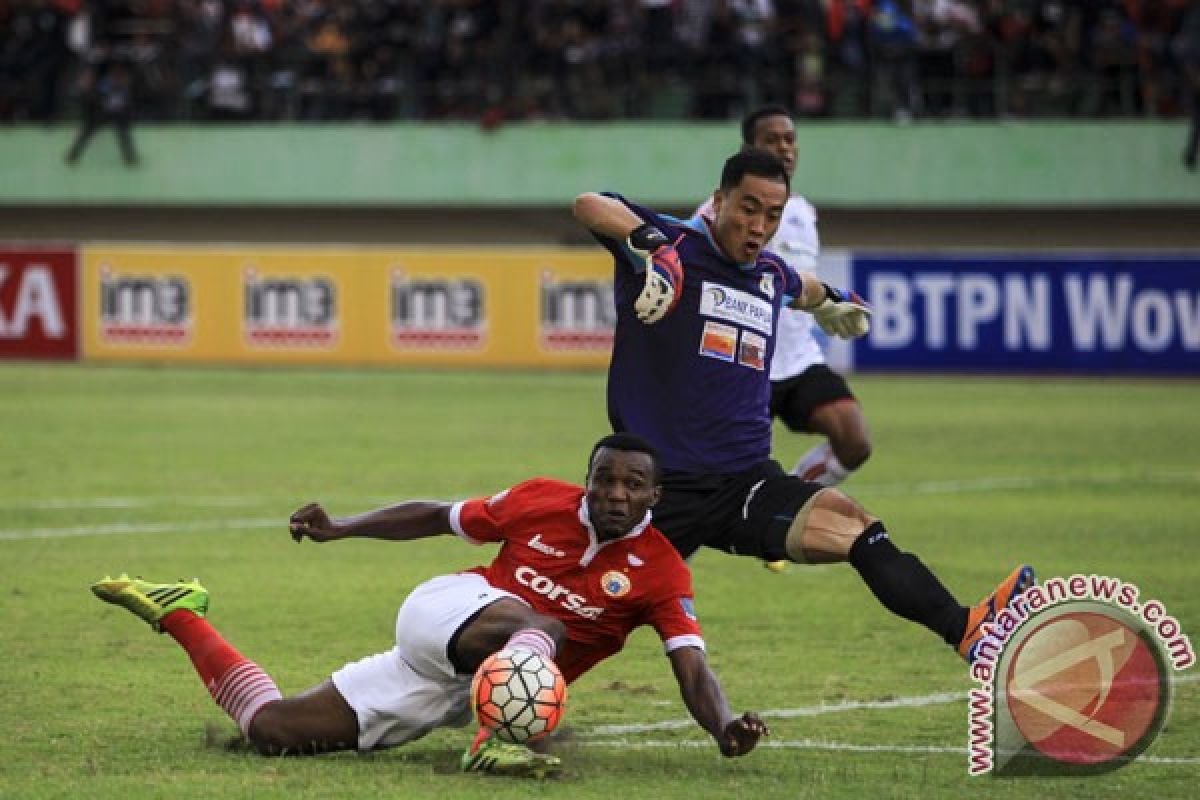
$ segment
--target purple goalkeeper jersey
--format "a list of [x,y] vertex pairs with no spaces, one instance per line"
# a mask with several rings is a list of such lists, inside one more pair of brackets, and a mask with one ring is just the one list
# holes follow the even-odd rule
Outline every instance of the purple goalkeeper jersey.
[[682,297],[674,310],[659,322],[648,326],[637,319],[633,306],[644,285],[643,267],[624,243],[598,235],[597,239],[615,256],[614,291],[617,319],[607,390],[609,418],[614,430],[631,432],[645,438],[658,449],[664,469],[697,473],[730,473],[743,471],[769,458],[771,441],[769,365],[774,351],[775,320],[782,306],[801,292],[801,278],[780,257],[762,250],[753,264],[739,265],[720,252],[704,220],[686,222],[646,209],[618,195],[610,194],[664,233],[677,247],[685,273]]

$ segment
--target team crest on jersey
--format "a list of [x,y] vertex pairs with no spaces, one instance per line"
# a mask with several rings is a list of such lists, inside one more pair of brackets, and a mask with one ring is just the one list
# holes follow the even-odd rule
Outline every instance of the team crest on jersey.
[[631,582],[628,576],[620,572],[614,571],[608,571],[602,577],[602,590],[609,596],[615,598],[623,597],[631,590],[632,586]]
[[763,274],[760,280],[760,290],[769,298],[773,299],[775,295],[775,288],[773,274]]

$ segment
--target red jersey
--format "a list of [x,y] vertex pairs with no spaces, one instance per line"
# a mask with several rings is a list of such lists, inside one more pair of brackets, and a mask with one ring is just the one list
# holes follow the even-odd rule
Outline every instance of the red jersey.
[[590,523],[583,488],[551,479],[535,478],[487,498],[477,498],[454,504],[449,517],[452,529],[471,543],[500,542],[502,547],[491,565],[468,570],[482,575],[491,585],[519,596],[538,612],[562,621],[567,627],[567,640],[555,658],[568,683],[623,647],[629,632],[642,625],[652,625],[664,642],[666,653],[683,646],[705,647],[694,611],[690,571],[675,549],[659,531],[650,525],[650,515],[622,538],[601,543]]

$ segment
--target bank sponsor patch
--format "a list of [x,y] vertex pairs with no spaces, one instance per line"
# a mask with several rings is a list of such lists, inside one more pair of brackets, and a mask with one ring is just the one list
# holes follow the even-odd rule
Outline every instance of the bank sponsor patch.
[[701,355],[729,362],[734,362],[737,344],[738,328],[711,321],[706,320],[699,351]]
[[704,280],[702,287],[700,311],[701,316],[718,318],[768,334],[773,330],[774,309],[770,302],[753,294]]

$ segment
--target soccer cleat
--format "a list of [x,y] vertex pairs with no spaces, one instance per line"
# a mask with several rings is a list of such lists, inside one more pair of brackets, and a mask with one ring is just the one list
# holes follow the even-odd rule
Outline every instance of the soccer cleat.
[[764,560],[762,563],[765,568],[776,574],[781,574],[787,571],[791,562],[788,560],[776,560],[768,561]]
[[1033,568],[1027,565],[1022,565],[1014,570],[993,592],[969,610],[968,620],[965,633],[957,648],[959,653],[969,664],[974,663],[979,644],[986,638],[988,625],[993,622],[999,612],[1010,605],[1014,598],[1035,584],[1035,576]]
[[544,778],[556,775],[561,771],[561,760],[555,756],[534,752],[525,746],[500,742],[485,728],[481,728],[472,744],[463,755],[461,761],[461,771],[520,777]]
[[96,596],[107,602],[124,607],[149,624],[157,631],[161,632],[160,621],[166,614],[184,608],[202,617],[207,613],[209,599],[208,591],[194,579],[190,582],[152,583],[123,574],[118,579],[107,578],[92,584],[91,589]]

